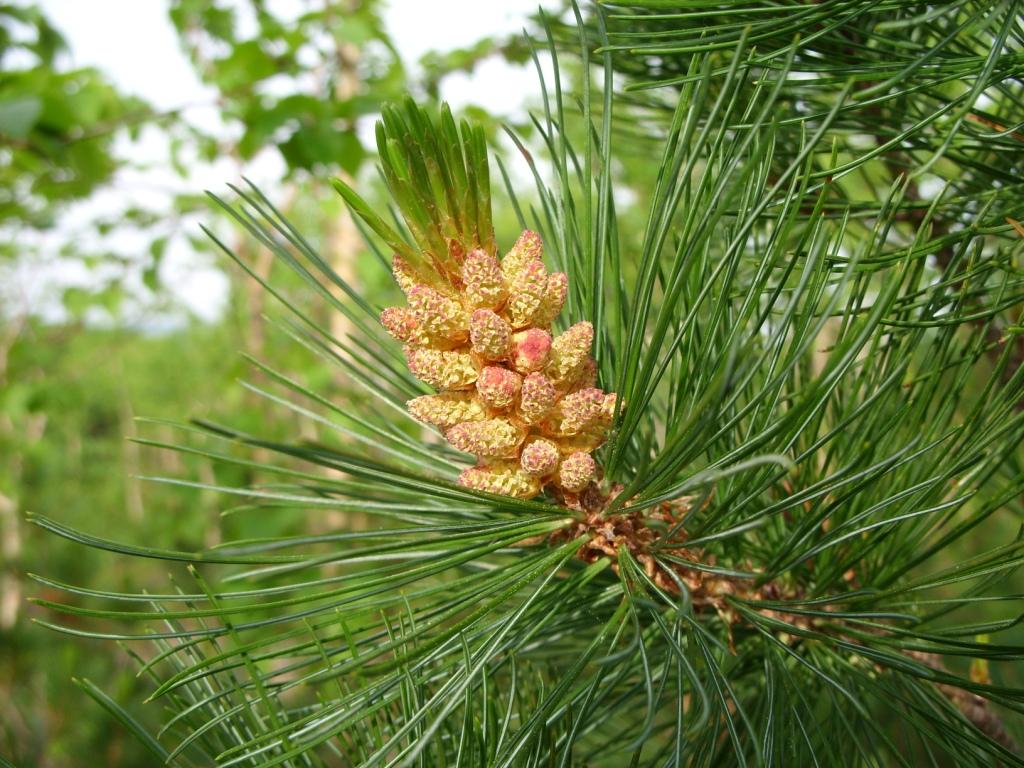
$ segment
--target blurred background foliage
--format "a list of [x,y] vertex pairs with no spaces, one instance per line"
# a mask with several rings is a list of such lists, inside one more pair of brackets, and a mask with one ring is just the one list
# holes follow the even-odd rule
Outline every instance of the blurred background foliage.
[[[240,350],[337,393],[331,373],[263,322],[267,297],[254,281],[219,259],[198,229],[199,220],[222,230],[262,279],[270,276],[314,316],[326,310],[251,244],[217,218],[199,189],[171,196],[164,207],[133,201],[113,212],[88,207],[93,197],[118,184],[123,171],[148,171],[128,150],[143,136],[157,132],[170,151],[161,170],[187,180],[194,164],[220,162],[224,182],[238,181],[258,155],[277,155],[274,199],[345,276],[374,297],[390,280],[376,261],[365,257],[359,233],[328,183],[331,177],[359,178],[371,195],[375,178],[369,132],[382,104],[410,92],[437,99],[443,78],[495,56],[520,65],[529,61],[529,50],[519,38],[482,37],[468,48],[430,52],[417,64],[415,76],[389,37],[378,0],[303,1],[284,14],[262,0],[169,0],[167,15],[197,76],[212,91],[217,120],[194,120],[188,105],[164,111],[118,89],[104,71],[72,67],[59,22],[29,2],[0,3],[0,363],[0,756],[19,766],[79,766],[87,759],[111,767],[149,764],[138,744],[74,685],[73,678],[88,678],[118,699],[142,697],[130,657],[93,641],[69,639],[33,626],[24,573],[42,568],[52,577],[84,586],[115,580],[125,589],[164,588],[167,581],[141,563],[109,560],[24,525],[25,511],[41,511],[84,529],[114,532],[120,540],[192,549],[213,544],[228,531],[232,537],[280,535],[283,523],[252,516],[226,516],[211,493],[145,482],[143,476],[176,476],[207,484],[246,485],[260,478],[224,476],[207,461],[134,444],[137,419],[207,417],[270,434],[292,434],[299,426],[276,417],[268,430],[267,402],[235,384],[240,376],[259,383]],[[227,308],[213,321],[197,318],[175,300],[175,274],[162,264],[171,246],[206,255],[229,279]],[[53,266],[89,275],[83,284],[59,287],[56,308],[16,294],[13,274]],[[472,104],[464,109],[497,137],[500,123]],[[67,226],[68,211],[76,203],[86,211]],[[146,430],[159,439],[160,425]]]

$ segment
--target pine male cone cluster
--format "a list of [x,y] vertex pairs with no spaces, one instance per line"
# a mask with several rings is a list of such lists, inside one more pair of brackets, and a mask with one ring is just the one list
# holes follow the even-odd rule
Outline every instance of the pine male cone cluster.
[[526,499],[537,495],[548,485],[565,498],[579,494],[597,479],[598,469],[591,453],[604,442],[615,410],[615,396],[596,388],[596,364],[590,353],[594,332],[590,322],[578,322],[553,339],[550,327],[564,305],[568,287],[565,273],[547,273],[542,260],[542,243],[539,235],[525,230],[500,262],[495,255],[476,248],[458,258],[459,274],[420,271],[396,255],[393,271],[409,306],[384,309],[380,320],[391,336],[404,343],[410,372],[438,392],[410,400],[407,406],[414,418],[442,429],[452,447],[477,456],[477,465],[464,471],[458,481],[465,487]]

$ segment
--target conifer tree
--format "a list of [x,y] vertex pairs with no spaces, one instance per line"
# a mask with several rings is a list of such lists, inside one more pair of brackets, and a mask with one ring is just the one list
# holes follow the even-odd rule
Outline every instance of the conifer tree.
[[[129,546],[37,516],[39,526],[118,556],[154,558],[187,570],[187,583],[161,594],[95,593],[36,577],[69,599],[39,602],[76,620],[50,623],[57,630],[126,642],[169,714],[161,732],[148,735],[128,709],[85,681],[81,684],[168,764],[186,766],[1021,766],[1021,535],[1022,341],[1022,31],[1018,3],[633,1],[605,3],[547,24],[536,53],[556,63],[535,128],[545,155],[537,161],[514,136],[537,180],[536,197],[515,194],[504,163],[494,173],[482,128],[410,102],[386,108],[377,129],[379,162],[394,208],[374,207],[348,185],[337,185],[397,288],[385,302],[359,292],[251,185],[221,205],[325,302],[351,319],[352,335],[339,339],[300,312],[284,290],[265,285],[290,312],[279,328],[366,393],[343,403],[257,361],[268,399],[309,419],[319,437],[284,443],[203,421],[184,426],[181,444],[151,443],[257,472],[261,485],[213,487],[252,514],[361,513],[370,525],[288,538],[231,541],[204,552]],[[641,218],[617,210],[617,185],[630,182]],[[517,232],[495,232],[496,207],[515,212]]]

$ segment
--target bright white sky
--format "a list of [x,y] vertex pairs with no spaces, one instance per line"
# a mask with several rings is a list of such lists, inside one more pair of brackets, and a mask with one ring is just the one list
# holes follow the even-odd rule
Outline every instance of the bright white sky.
[[[178,45],[176,34],[167,17],[167,0],[39,0],[44,11],[67,38],[74,66],[94,66],[104,71],[123,91],[141,96],[160,111],[190,105],[187,119],[209,129],[218,127],[215,109],[203,106],[212,102],[212,92],[199,82]],[[40,240],[46,258],[15,270],[13,294],[33,311],[57,320],[61,315],[59,292],[65,286],[94,284],[103,277],[73,261],[60,259],[52,250],[98,215],[124,209],[129,201],[161,209],[175,192],[222,188],[226,182],[237,180],[238,169],[228,164],[196,165],[184,181],[167,168],[167,144],[158,132],[148,131],[134,145],[124,144],[121,151],[149,168],[121,173],[112,187],[93,199],[72,207],[55,233]],[[385,10],[386,27],[407,65],[413,65],[426,51],[465,47],[487,35],[519,33],[538,0],[390,0]],[[488,60],[470,76],[454,75],[442,83],[442,95],[455,109],[472,102],[495,114],[512,114],[539,93],[535,73],[528,67],[514,67],[500,60]],[[202,319],[218,318],[226,302],[228,285],[223,273],[204,256],[193,254],[182,238],[175,240],[165,258],[161,275],[179,301]],[[268,153],[243,170],[257,182],[275,179],[281,170],[275,154]],[[270,5],[286,14],[309,5],[301,0],[271,0]],[[114,245],[119,251],[131,250],[135,245],[122,236]],[[144,249],[146,241],[140,237],[137,246]]]

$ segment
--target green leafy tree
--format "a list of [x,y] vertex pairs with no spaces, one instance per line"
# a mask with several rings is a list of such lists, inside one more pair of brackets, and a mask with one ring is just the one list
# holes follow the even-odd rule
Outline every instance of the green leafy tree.
[[38,227],[50,226],[59,205],[84,198],[108,181],[120,164],[110,148],[114,138],[112,127],[123,124],[128,116],[144,109],[144,103],[118,93],[100,73],[92,69],[61,69],[55,64],[67,46],[61,35],[37,9],[0,4],[0,147],[4,149],[0,162],[0,225],[8,226],[12,220]]
[[[407,298],[381,317],[397,345],[376,323],[381,305],[353,288],[257,188],[221,206],[349,325],[342,338],[267,280],[287,311],[278,324],[298,345],[367,392],[349,403],[261,363],[266,398],[309,423],[293,440],[198,419],[158,446],[260,474],[258,484],[205,483],[240,515],[291,519],[341,511],[349,525],[293,536],[238,538],[201,551],[128,544],[39,516],[34,521],[57,535],[125,557],[154,558],[175,569],[173,587],[160,593],[86,589],[41,578],[68,599],[38,601],[67,617],[55,630],[127,642],[171,715],[158,735],[147,735],[131,712],[89,683],[83,685],[165,762],[178,765],[671,766],[694,765],[1018,765],[1023,694],[1019,591],[1024,373],[1017,358],[1021,288],[1020,26],[1017,3],[721,3],[650,0],[574,13],[575,25],[545,27],[551,56],[583,62],[578,92],[558,64],[537,124],[541,150],[522,154],[539,182],[534,198],[493,192],[482,130],[409,104],[386,109],[377,131],[379,162],[396,210],[374,207],[342,181],[338,191],[366,226],[370,251],[392,268]],[[538,419],[528,414],[526,372],[546,377],[554,392]],[[527,460],[527,442],[550,438],[559,457],[544,473]],[[551,268],[569,277],[559,318],[546,314]],[[620,177],[634,189],[642,216],[618,216]],[[582,439],[597,462],[584,473],[562,471]],[[516,213],[517,228],[493,225],[502,206]],[[503,383],[525,375],[505,401],[487,371]],[[594,383],[616,393],[588,410]],[[518,334],[551,330],[550,349]],[[617,170],[620,151],[649,161]]]

